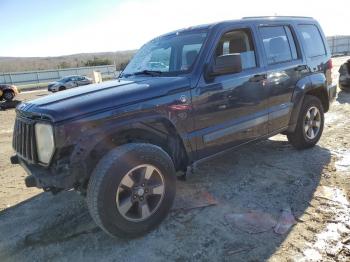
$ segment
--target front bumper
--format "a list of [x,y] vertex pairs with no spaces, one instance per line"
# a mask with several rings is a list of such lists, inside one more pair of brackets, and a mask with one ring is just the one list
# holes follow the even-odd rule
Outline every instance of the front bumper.
[[57,92],[58,91],[58,87],[54,86],[49,86],[48,89],[49,92]]
[[69,189],[73,187],[75,182],[74,176],[71,175],[70,172],[62,172],[58,174],[54,173],[48,168],[36,165],[26,163],[26,162],[16,155],[11,157],[11,164],[17,164],[21,165],[28,175],[25,179],[25,183],[27,187],[34,187],[41,188],[45,190],[56,189]]

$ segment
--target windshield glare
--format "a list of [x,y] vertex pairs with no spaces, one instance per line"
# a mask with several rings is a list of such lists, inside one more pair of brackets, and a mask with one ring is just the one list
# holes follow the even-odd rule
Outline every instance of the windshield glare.
[[58,82],[65,83],[69,81],[71,79],[69,78],[63,78],[57,81]]
[[208,33],[202,31],[198,32],[190,32],[178,33],[158,38],[155,39],[145,44],[135,55],[123,72],[122,76],[129,76],[139,72],[148,71],[155,71],[167,74],[188,72],[196,59],[205,40]]

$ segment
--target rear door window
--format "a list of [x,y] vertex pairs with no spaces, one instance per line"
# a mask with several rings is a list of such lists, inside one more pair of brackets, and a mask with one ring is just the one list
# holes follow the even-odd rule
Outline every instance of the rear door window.
[[267,57],[267,61],[269,65],[279,63],[286,62],[294,60],[298,58],[296,46],[290,28],[287,26],[267,26],[265,27],[260,27],[260,31],[262,38],[265,51]]
[[326,51],[325,46],[320,33],[318,29],[315,25],[299,25],[298,27],[303,39],[304,45],[306,50],[306,55],[311,58],[312,57],[321,56],[326,54]]

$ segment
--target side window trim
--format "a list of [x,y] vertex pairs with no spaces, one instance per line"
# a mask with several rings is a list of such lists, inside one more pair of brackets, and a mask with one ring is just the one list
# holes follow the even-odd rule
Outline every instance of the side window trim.
[[255,65],[255,67],[250,68],[242,69],[242,72],[248,72],[252,70],[254,70],[261,67],[262,65],[258,56],[259,48],[257,48],[257,44],[254,29],[249,26],[244,26],[240,27],[236,27],[228,29],[222,32],[217,39],[214,45],[214,47],[211,53],[209,61],[213,61],[215,59],[216,55],[216,51],[220,42],[220,41],[225,34],[235,31],[243,31],[247,30],[249,33],[250,40],[252,44],[252,47],[254,51]]
[[[298,49],[300,48],[297,45],[297,41],[295,41],[295,36],[293,35],[292,28],[290,25],[285,25],[284,28],[287,38],[290,49],[292,56],[292,61],[298,60],[300,57],[300,51]],[[293,57],[292,44],[293,42],[294,44],[296,54],[296,58]],[[289,34],[287,30],[287,29],[289,29]]]
[[299,36],[297,26],[294,24],[289,26],[291,34],[294,40],[295,46],[296,44],[297,54],[298,60],[304,60],[303,52],[302,48],[302,44]]

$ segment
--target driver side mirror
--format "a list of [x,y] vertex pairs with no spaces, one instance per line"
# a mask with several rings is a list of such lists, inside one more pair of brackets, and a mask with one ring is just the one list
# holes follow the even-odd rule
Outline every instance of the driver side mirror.
[[216,56],[215,62],[213,65],[209,66],[207,74],[210,78],[221,75],[234,73],[238,73],[242,71],[242,65],[241,56],[238,52],[233,54],[222,55],[217,57]]

